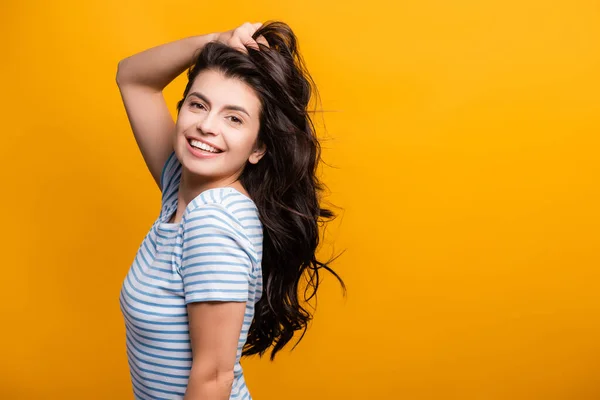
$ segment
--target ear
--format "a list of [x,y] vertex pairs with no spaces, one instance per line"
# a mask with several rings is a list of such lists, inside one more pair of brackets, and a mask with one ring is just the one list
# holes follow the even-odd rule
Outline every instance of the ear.
[[264,155],[266,152],[266,147],[262,142],[261,144],[257,146],[253,152],[251,154],[248,160],[249,162],[253,164],[257,164]]

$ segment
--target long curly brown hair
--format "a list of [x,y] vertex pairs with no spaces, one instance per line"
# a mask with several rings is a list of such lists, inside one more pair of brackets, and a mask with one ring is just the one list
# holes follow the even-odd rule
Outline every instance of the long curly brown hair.
[[[242,354],[246,356],[256,354],[263,355],[272,345],[271,360],[292,339],[296,331],[303,330],[296,346],[303,337],[312,317],[306,305],[316,295],[320,280],[319,271],[323,269],[333,274],[340,283],[345,294],[346,288],[342,279],[329,265],[337,256],[326,262],[318,261],[315,254],[319,244],[319,228],[336,217],[332,211],[321,206],[321,196],[325,187],[315,173],[321,159],[321,149],[308,108],[311,95],[319,96],[315,85],[298,50],[297,38],[287,24],[275,21],[266,23],[254,33],[253,38],[264,37],[270,46],[259,44],[259,50],[249,47],[247,54],[215,41],[205,45],[188,71],[188,82],[181,101],[176,105],[179,111],[197,75],[204,69],[215,69],[230,77],[240,79],[254,89],[261,101],[261,111],[258,141],[266,146],[267,152],[257,164],[247,163],[240,177],[241,182],[257,206],[263,228],[263,256],[262,260],[263,294],[255,309],[255,313]],[[304,276],[308,286],[302,291],[299,285]],[[303,292],[304,298],[301,304],[298,292]]]

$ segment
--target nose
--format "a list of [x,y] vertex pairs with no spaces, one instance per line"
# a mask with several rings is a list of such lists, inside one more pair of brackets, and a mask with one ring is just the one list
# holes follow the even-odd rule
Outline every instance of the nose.
[[204,115],[198,119],[196,126],[198,130],[205,134],[217,134],[218,126],[217,116],[210,113],[204,113]]

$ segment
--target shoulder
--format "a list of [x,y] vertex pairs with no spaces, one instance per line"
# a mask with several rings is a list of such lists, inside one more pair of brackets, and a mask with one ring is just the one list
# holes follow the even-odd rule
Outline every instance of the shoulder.
[[189,212],[184,218],[184,232],[203,229],[207,231],[212,229],[214,233],[235,237],[239,243],[256,251],[260,250],[256,246],[262,243],[262,225],[257,207],[251,199],[233,188],[229,187],[211,189],[204,191],[191,202]]
[[177,202],[177,194],[182,171],[181,164],[174,151],[172,152],[165,163],[162,170],[160,180],[160,185],[162,196],[161,202],[162,204],[162,213],[164,213],[166,208],[170,206],[175,207]]
[[[190,208],[189,217],[211,214],[225,218],[232,224],[236,225],[240,229],[244,229],[256,225],[256,222],[260,223],[259,212],[255,203],[248,197],[231,187],[209,189],[203,192],[193,200]],[[255,221],[251,224],[245,221]]]
[[226,246],[234,246],[244,250],[255,263],[260,263],[259,253],[262,247],[262,226],[256,206],[252,200],[233,188],[226,187],[206,190],[193,200],[189,212],[184,216],[183,225],[183,236],[184,248],[193,245],[197,245],[204,241],[217,242]]

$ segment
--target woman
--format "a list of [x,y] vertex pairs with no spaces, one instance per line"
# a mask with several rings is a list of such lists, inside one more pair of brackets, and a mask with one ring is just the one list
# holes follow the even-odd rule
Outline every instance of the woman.
[[[121,288],[120,302],[126,325],[126,344],[135,398],[194,399],[251,399],[240,365],[241,355],[263,354],[271,347],[271,358],[289,342],[296,330],[305,330],[312,315],[298,302],[299,281],[306,278],[314,296],[318,287],[320,267],[330,271],[344,285],[338,275],[314,256],[319,242],[318,221],[331,219],[334,213],[319,206],[322,185],[314,174],[320,158],[320,148],[307,110],[312,82],[302,63],[293,32],[283,23],[274,22],[264,25],[247,23],[232,31],[192,37],[152,48],[120,61],[116,79],[136,141],[151,173],[162,192],[162,208],[159,216],[143,241]],[[173,122],[161,91],[188,67],[188,82],[179,104],[177,122]]]

